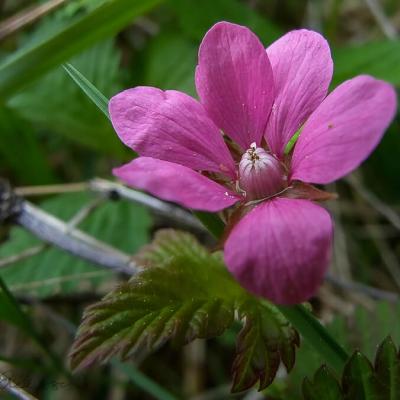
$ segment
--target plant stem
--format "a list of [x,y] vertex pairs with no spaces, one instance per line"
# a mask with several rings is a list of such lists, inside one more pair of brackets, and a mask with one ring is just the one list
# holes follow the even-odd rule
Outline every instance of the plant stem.
[[113,360],[112,364],[126,374],[132,382],[146,392],[152,395],[155,399],[160,400],[178,400],[175,396],[168,392],[154,381],[148,377],[138,370],[135,366],[128,364],[119,362],[118,360]]
[[322,356],[327,363],[339,373],[341,373],[345,364],[349,357],[349,356],[339,343],[337,342],[320,322],[302,305],[296,305],[294,306],[277,306],[277,307],[310,345]]

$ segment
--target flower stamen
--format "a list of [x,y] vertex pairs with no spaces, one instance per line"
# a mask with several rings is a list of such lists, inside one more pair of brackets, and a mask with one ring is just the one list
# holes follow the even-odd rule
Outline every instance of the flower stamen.
[[239,165],[239,185],[241,189],[246,192],[246,200],[257,200],[272,196],[282,190],[284,186],[284,176],[283,169],[280,163],[277,159],[262,148],[257,146],[256,143],[252,143],[247,151],[243,155]]

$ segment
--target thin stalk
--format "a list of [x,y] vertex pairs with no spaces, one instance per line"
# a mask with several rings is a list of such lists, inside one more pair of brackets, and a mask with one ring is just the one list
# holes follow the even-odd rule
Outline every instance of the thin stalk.
[[119,362],[118,360],[113,360],[112,364],[120,370],[124,372],[133,383],[142,389],[142,390],[151,395],[158,400],[177,400],[177,397],[167,391],[162,387],[154,381],[145,375],[141,372],[135,367],[129,364]]

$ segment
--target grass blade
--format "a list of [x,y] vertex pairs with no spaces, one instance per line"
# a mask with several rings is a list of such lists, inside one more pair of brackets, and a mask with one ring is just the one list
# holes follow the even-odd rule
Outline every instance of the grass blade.
[[339,373],[341,372],[349,356],[343,348],[319,321],[302,305],[296,305],[294,306],[278,306],[278,308],[303,337],[314,350],[320,354],[327,363]]
[[112,0],[105,3],[46,40],[23,52],[17,54],[0,65],[0,99],[7,99],[20,89],[54,67],[67,60],[72,56],[99,41],[117,32],[127,25],[136,17],[148,11],[163,0]]
[[177,400],[177,398],[168,392],[162,387],[154,381],[145,375],[134,366],[126,363],[122,363],[117,360],[113,360],[113,365],[126,374],[131,381],[133,383],[139,387],[144,391],[152,396],[158,400]]
[[82,90],[89,98],[102,112],[109,119],[108,106],[108,100],[92,83],[75,68],[70,64],[67,63],[63,65],[64,69],[73,80]]

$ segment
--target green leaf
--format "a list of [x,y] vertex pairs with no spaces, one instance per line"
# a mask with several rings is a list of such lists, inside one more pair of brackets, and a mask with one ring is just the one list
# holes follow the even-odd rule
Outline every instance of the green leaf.
[[340,386],[332,372],[323,366],[316,373],[312,382],[307,377],[303,383],[303,395],[305,400],[329,399],[336,400],[394,400],[400,398],[400,356],[391,338],[387,337],[381,344],[378,349],[373,366],[366,356],[357,351],[352,355],[345,365]]
[[[104,96],[110,96],[121,89],[120,53],[115,46],[112,39],[98,44],[76,57],[71,61],[75,67],[74,74],[75,79],[79,79],[81,86],[77,85],[65,71],[60,68],[51,72],[25,90],[9,100],[8,105],[23,118],[45,130],[57,133],[80,144],[96,150],[122,157],[124,153],[124,147],[118,139],[109,121],[100,114],[97,107],[104,101],[99,93],[104,93]],[[87,96],[92,94],[97,93],[96,101],[101,103],[93,104],[93,98]],[[88,87],[88,81],[93,85]],[[81,91],[85,86],[86,92]]]
[[[94,362],[103,362],[117,354],[123,359],[154,351],[167,341],[172,339],[177,343],[188,343],[194,339],[212,337],[222,334],[234,321],[234,310],[235,294],[239,289],[224,268],[219,255],[210,256],[190,235],[166,230],[159,233],[152,245],[138,257],[148,268],[109,294],[100,302],[89,307],[86,311],[71,353],[71,366],[75,369],[84,367]],[[220,287],[225,287],[222,293]]]
[[335,63],[335,71],[333,81],[334,86],[359,74],[369,74],[377,78],[385,80],[397,86],[400,86],[400,40],[387,40],[382,42],[368,43],[356,46],[350,46],[333,49],[333,56]]
[[261,304],[255,300],[245,304],[240,307],[240,316],[245,319],[245,324],[237,339],[237,353],[233,365],[233,392],[239,392],[252,387],[259,379],[259,390],[262,390],[271,384],[275,376],[281,360],[285,366],[288,372],[292,369],[295,359],[295,347],[299,345],[299,337],[297,333],[283,316],[276,308],[265,303]]
[[392,339],[389,335],[379,347],[377,353],[375,360],[375,369],[379,382],[384,388],[384,392],[387,400],[396,400],[400,398],[400,358]]
[[0,320],[5,321],[17,327],[30,336],[32,327],[30,322],[24,314],[17,303],[5,284],[0,277]]
[[342,400],[343,398],[341,390],[339,383],[335,378],[332,372],[324,365],[316,372],[312,381],[307,378],[303,381],[303,387],[302,385],[303,395],[305,400]]
[[6,168],[9,173],[7,176],[12,176],[14,185],[19,183],[23,185],[52,183],[55,179],[49,163],[46,158],[46,155],[32,126],[18,117],[16,113],[8,108],[0,106],[0,157],[2,161],[2,168]]
[[224,265],[221,253],[211,254],[196,241],[190,234],[169,230],[165,230],[158,233],[153,243],[145,248],[136,258],[139,264],[144,266],[144,270],[106,296],[103,300],[87,308],[70,355],[72,369],[79,369],[96,362],[105,362],[116,355],[123,359],[150,354],[168,341],[178,344],[187,343],[197,338],[210,338],[220,335],[233,323],[235,314],[246,322],[237,340],[237,353],[233,368],[233,391],[241,391],[251,387],[260,379],[260,388],[264,388],[272,382],[281,359],[288,370],[293,367],[298,336],[277,308],[265,302],[261,303],[242,289],[230,275]]
[[217,22],[224,20],[244,25],[251,29],[267,44],[278,38],[282,32],[274,23],[266,19],[261,16],[247,5],[237,0],[204,0],[200,1],[194,0],[169,0],[170,4],[174,7],[178,16],[183,30],[189,35],[195,39],[200,40],[211,26]]
[[302,304],[291,306],[277,306],[278,308],[300,333],[314,348],[314,350],[318,351],[330,365],[338,371],[341,371],[348,357],[347,353],[337,341],[307,309]]
[[[391,336],[396,343],[400,343],[400,325],[392,322],[397,319],[400,312],[400,303],[392,304],[385,302],[377,302],[373,309],[358,306],[350,316],[345,317],[340,315],[335,317],[330,323],[325,326],[329,333],[350,353],[355,348],[359,349],[369,359],[373,359],[376,350],[383,337]],[[298,351],[296,364],[291,373],[284,382],[280,382],[284,387],[283,391],[285,399],[297,400],[302,398],[301,394],[299,390],[304,379],[311,371],[316,371],[322,364],[326,364],[328,361],[317,352],[311,341],[306,341],[305,337]],[[338,373],[338,377],[342,372],[343,368]],[[370,321],[374,321],[373,325]]]
[[58,356],[54,354],[47,344],[39,334],[30,318],[20,306],[2,279],[0,277],[0,320],[5,321],[17,327],[40,347],[44,353],[51,362],[53,368],[58,371],[68,376],[62,363]]
[[291,138],[285,147],[284,154],[287,155],[288,155],[293,148],[297,141],[301,132],[301,127]]
[[170,33],[165,33],[155,37],[150,44],[146,56],[145,63],[145,84],[165,89],[171,89],[183,91],[193,96],[197,96],[194,83],[194,73],[197,61],[197,47],[193,42],[181,35]]
[[216,239],[217,239],[221,238],[225,229],[225,225],[221,219],[215,214],[203,211],[194,211],[193,213],[199,220]]
[[343,373],[342,384],[346,399],[357,400],[371,400],[386,399],[382,392],[372,366],[368,359],[360,352],[355,352],[346,365]]
[[117,32],[130,23],[136,17],[148,11],[162,1],[160,0],[110,0],[90,12],[57,33],[23,52],[17,54],[0,65],[0,98],[8,98],[18,90],[54,67],[66,61],[72,56],[89,47],[95,43]]
[[[20,261],[0,270],[0,275],[13,292],[43,297],[61,293],[69,293],[95,289],[112,278],[114,274],[77,258],[59,249],[51,247],[25,260]],[[148,241],[148,233],[150,225],[150,217],[143,207],[123,201],[108,202],[98,208],[83,222],[79,228],[99,239],[131,254]],[[85,192],[58,196],[41,203],[43,209],[67,221],[84,206],[94,198]],[[10,240],[0,247],[0,257],[4,258],[21,252],[31,247],[40,244],[39,240],[21,228],[16,227],[10,231]]]

